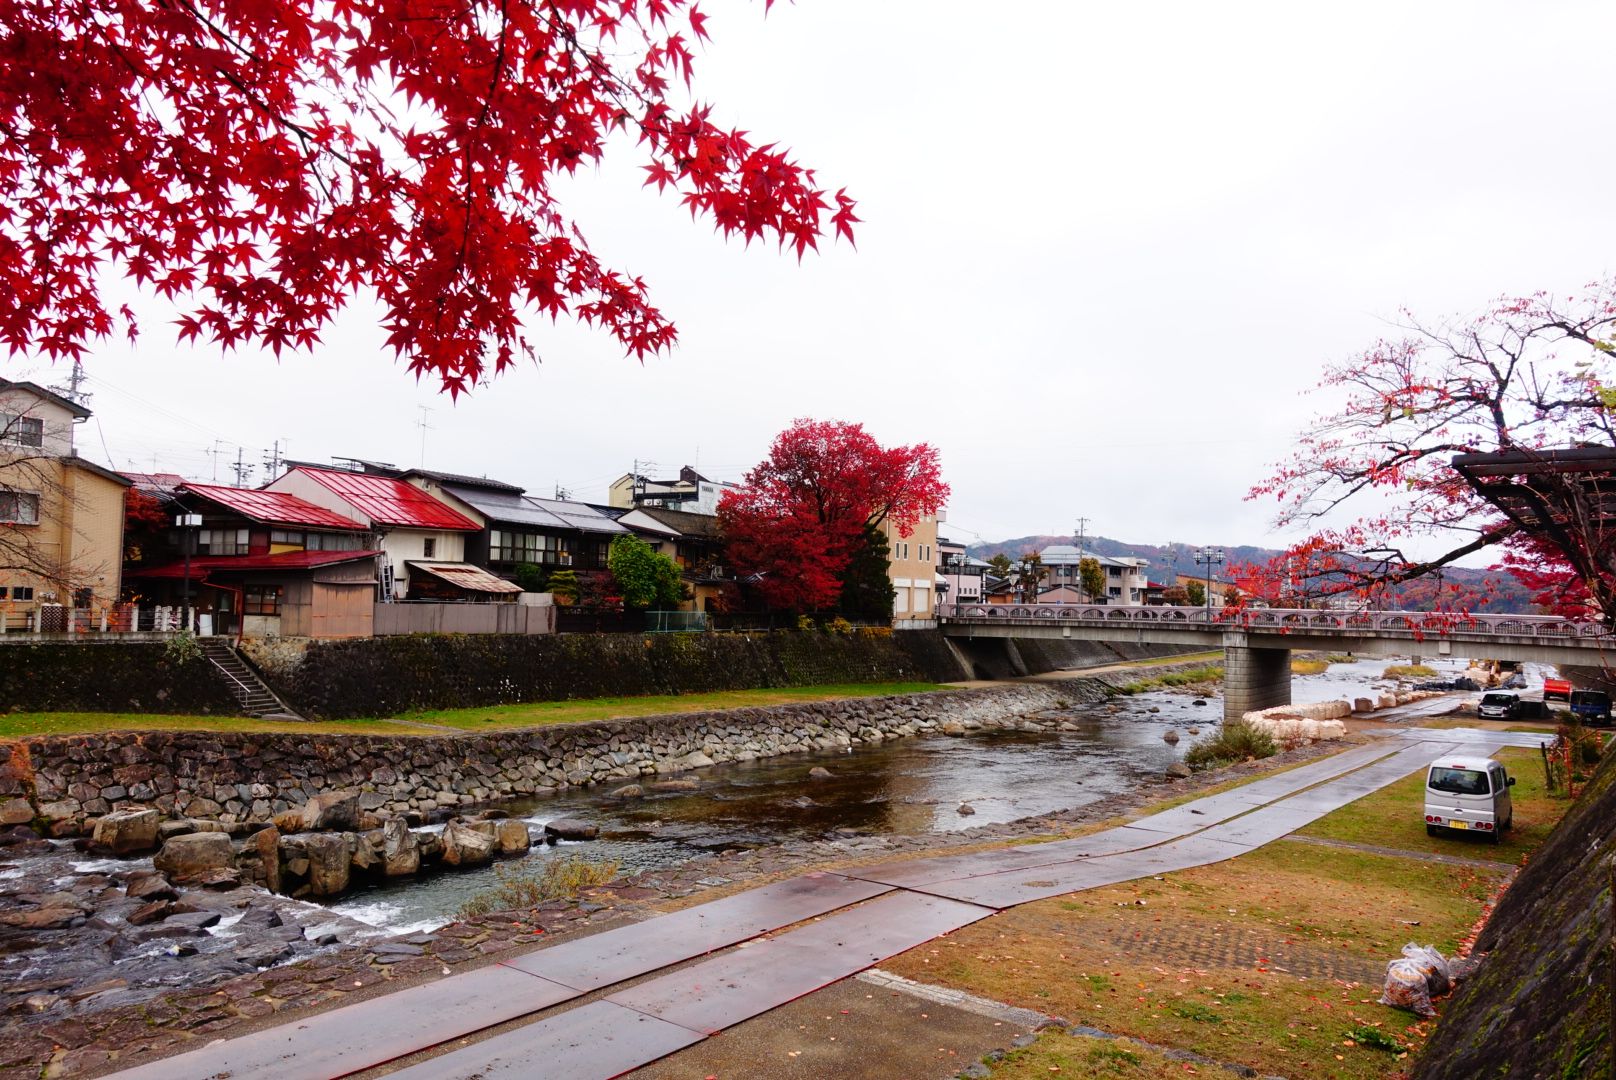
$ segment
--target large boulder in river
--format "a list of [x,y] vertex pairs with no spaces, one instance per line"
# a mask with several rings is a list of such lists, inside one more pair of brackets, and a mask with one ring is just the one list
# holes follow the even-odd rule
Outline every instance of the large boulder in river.
[[531,848],[531,839],[526,822],[518,819],[499,820],[496,835],[498,850],[501,855],[518,855],[526,853]]
[[548,821],[544,827],[548,837],[565,840],[594,840],[598,835],[598,826],[574,819],[561,818]]
[[357,827],[360,810],[360,791],[349,789],[322,793],[312,796],[299,810],[301,828],[306,831],[321,830],[351,830]]
[[281,892],[282,870],[280,851],[280,833],[273,825],[256,832],[247,838],[237,860],[238,867],[246,872],[251,879],[261,882],[270,892]]
[[302,847],[308,862],[308,875],[310,890],[315,896],[335,896],[347,891],[350,878],[351,852],[351,837],[345,834],[325,833],[302,838]]
[[157,809],[137,807],[112,812],[97,819],[92,836],[93,845],[117,855],[124,855],[156,848],[161,815]]
[[389,877],[413,875],[419,871],[421,853],[416,836],[408,827],[404,819],[396,817],[387,820],[382,827],[383,837],[382,853],[384,874]]
[[441,835],[443,848],[442,861],[451,866],[462,867],[479,865],[491,861],[497,843],[495,837],[458,820],[453,820],[446,825]]
[[230,866],[233,862],[233,848],[228,834],[215,832],[183,834],[168,839],[153,860],[154,868],[179,881],[213,870]]

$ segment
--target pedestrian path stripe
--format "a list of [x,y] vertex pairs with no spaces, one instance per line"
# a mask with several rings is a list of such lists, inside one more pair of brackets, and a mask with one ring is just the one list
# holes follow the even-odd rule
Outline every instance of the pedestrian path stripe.
[[588,1077],[608,1080],[703,1040],[704,1035],[608,1001],[596,1001],[533,1024],[398,1070],[390,1075],[399,1080],[573,1080]]

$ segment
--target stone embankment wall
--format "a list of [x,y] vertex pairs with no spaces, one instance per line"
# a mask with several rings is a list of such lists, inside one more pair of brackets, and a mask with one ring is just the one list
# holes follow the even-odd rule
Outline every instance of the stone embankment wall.
[[0,639],[0,711],[56,711],[232,714],[240,709],[211,664],[200,656],[179,662],[162,643],[85,643],[29,642],[21,635],[9,635],[11,640]]
[[279,694],[306,715],[325,718],[386,716],[418,709],[458,708],[615,695],[641,695],[884,681],[955,681],[967,674],[944,638],[936,631],[861,630],[848,635],[815,631],[738,634],[416,635],[339,641],[269,639],[244,643],[243,650]]
[[1138,675],[1136,671],[1058,682],[676,714],[466,735],[395,737],[309,733],[129,732],[31,738],[12,744],[8,770],[0,770],[0,804],[41,823],[55,836],[85,833],[96,817],[130,805],[154,806],[166,817],[264,823],[322,793],[357,788],[362,811],[384,815],[424,814],[579,786],[682,771],[706,765],[873,742],[927,732],[959,734],[978,729],[1054,730],[1060,721],[1037,716],[1044,711],[1100,700]]

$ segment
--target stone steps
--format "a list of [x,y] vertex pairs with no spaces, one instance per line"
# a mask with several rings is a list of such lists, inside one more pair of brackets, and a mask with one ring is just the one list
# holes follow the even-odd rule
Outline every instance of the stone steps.
[[217,668],[236,696],[243,713],[256,717],[277,714],[296,718],[296,714],[267,687],[252,668],[247,665],[227,642],[219,638],[203,638],[200,643],[203,655]]

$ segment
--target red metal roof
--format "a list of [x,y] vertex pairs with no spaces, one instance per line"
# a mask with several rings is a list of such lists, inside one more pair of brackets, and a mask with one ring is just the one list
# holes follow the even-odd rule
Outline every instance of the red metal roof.
[[364,532],[367,526],[289,493],[189,483],[182,484],[181,490],[193,493],[236,512],[251,520],[267,524],[281,524]]
[[303,473],[340,497],[373,525],[456,531],[477,531],[480,526],[419,488],[401,480],[340,470],[329,470],[301,466],[294,470]]
[[[367,550],[363,551],[297,551],[272,554],[237,556],[194,556],[190,561],[190,575],[193,580],[204,579],[210,572],[222,570],[237,570],[241,571],[306,570],[347,562],[374,558],[379,552]],[[182,560],[160,566],[125,568],[125,577],[172,579],[185,578],[185,565]]]

